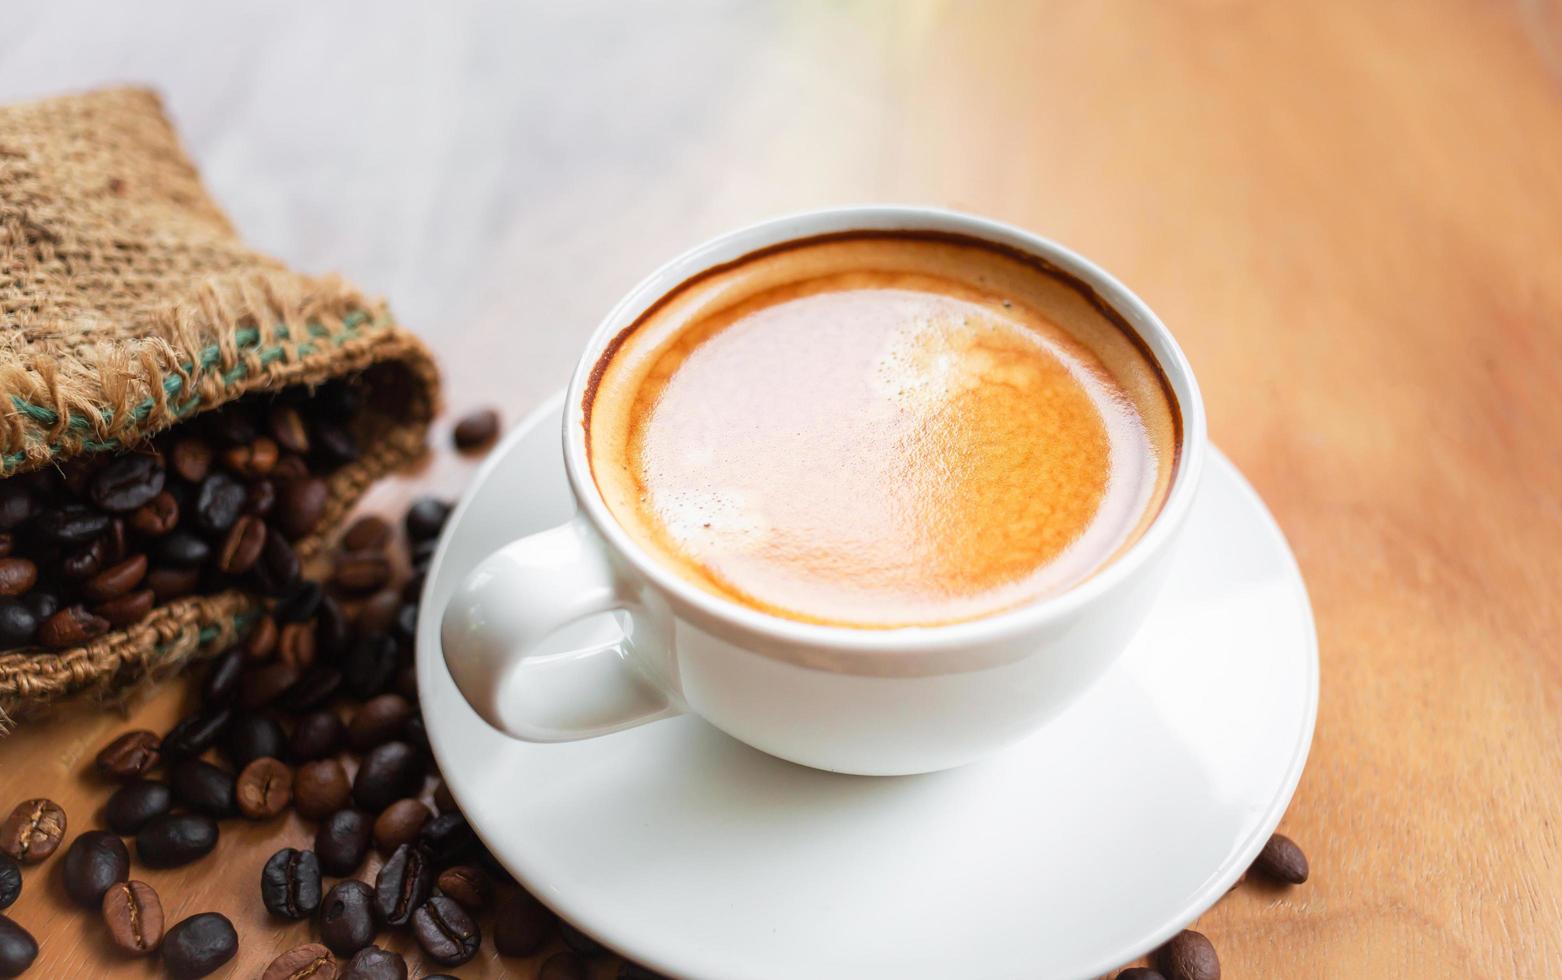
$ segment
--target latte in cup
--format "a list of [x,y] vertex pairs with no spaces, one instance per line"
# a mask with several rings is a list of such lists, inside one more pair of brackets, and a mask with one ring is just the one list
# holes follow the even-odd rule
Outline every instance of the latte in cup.
[[768,248],[713,269],[675,288],[614,339],[595,365],[582,405],[590,472],[613,517],[645,551],[691,584],[753,609],[794,620],[868,629],[937,625],[975,619],[1065,591],[1113,561],[1147,529],[1167,496],[1180,451],[1180,415],[1167,381],[1135,333],[1090,287],[1030,255],[960,235],[907,231],[829,235]]

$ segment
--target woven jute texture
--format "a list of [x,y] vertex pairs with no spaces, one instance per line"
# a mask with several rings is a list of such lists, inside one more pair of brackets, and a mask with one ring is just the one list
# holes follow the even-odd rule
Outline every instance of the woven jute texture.
[[[365,454],[330,479],[331,499],[319,532],[298,544],[300,558],[310,561],[368,484],[420,454],[438,397],[437,369],[424,346],[397,325],[382,302],[368,299],[341,279],[305,277],[246,247],[208,195],[154,93],[138,89],[115,89],[0,108],[0,475],[10,476],[83,454],[117,451],[204,411],[251,394],[360,374],[370,389],[359,438]],[[135,626],[63,652],[0,654],[0,730],[58,698],[85,693],[107,698],[176,670],[190,659],[219,651],[240,636],[258,603],[239,591],[168,602]]]

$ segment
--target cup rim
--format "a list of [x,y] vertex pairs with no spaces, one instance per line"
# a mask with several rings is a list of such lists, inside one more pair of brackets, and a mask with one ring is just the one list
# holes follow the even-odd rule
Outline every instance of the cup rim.
[[[643,578],[687,608],[783,644],[859,653],[930,653],[997,642],[1041,628],[1109,595],[1169,543],[1190,509],[1206,457],[1208,438],[1204,403],[1190,364],[1172,335],[1147,304],[1103,268],[1060,243],[1005,222],[940,207],[908,204],[868,204],[812,209],[768,218],[709,239],[668,260],[629,290],[599,322],[576,366],[566,394],[562,434],[566,470],[576,501],[607,544]],[[1169,383],[1182,419],[1180,455],[1165,502],[1141,536],[1105,566],[1061,592],[974,619],[942,624],[869,629],[793,620],[754,609],[691,584],[644,551],[610,512],[591,474],[585,438],[583,401],[595,367],[608,344],[656,301],[698,273],[758,250],[813,237],[857,231],[925,231],[953,233],[1016,249],[1046,261],[1086,283],[1133,329]]]

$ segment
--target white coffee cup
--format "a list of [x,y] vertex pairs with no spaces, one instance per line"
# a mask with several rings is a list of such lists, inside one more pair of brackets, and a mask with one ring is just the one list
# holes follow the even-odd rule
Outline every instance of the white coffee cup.
[[[1157,593],[1197,488],[1208,444],[1203,402],[1187,360],[1165,327],[1143,302],[1102,269],[1062,246],[1012,226],[945,210],[896,206],[862,206],[808,212],[770,220],[717,238],[674,259],[636,286],[599,324],[573,373],[564,406],[563,453],[578,512],[568,523],[505,545],[488,558],[458,587],[443,615],[441,639],[448,669],[464,697],[488,723],[520,740],[550,742],[593,737],[691,711],[721,730],[765,752],[823,770],[878,775],[928,772],[971,762],[1035,731],[1098,679],[1132,638]],[[593,368],[608,343],[655,302],[691,278],[713,267],[783,242],[857,230],[919,230],[961,234],[1032,254],[1089,286],[1140,338],[1168,381],[1181,418],[1180,456],[1164,506],[1141,537],[1107,566],[1063,593],[974,621],[884,630],[817,625],[772,616],[704,591],[663,566],[618,524],[599,494],[588,465],[582,402]],[[581,619],[617,609],[625,640],[573,653],[549,652],[548,638]]]

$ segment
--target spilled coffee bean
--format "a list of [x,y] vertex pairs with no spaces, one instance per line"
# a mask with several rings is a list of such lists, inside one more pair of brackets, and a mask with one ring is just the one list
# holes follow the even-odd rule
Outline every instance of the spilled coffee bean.
[[30,933],[5,915],[0,914],[0,977],[14,977],[20,975],[29,969],[38,954],[38,944]]
[[293,776],[291,769],[276,758],[264,757],[253,761],[239,774],[236,786],[236,799],[238,808],[243,815],[251,819],[266,819],[276,816],[286,809],[291,801]]
[[55,851],[63,839],[66,828],[66,816],[64,810],[53,801],[41,798],[24,801],[16,806],[0,827],[0,851],[23,864],[32,864],[43,860]]
[[116,882],[105,892],[101,904],[101,912],[111,939],[120,949],[133,955],[144,955],[157,949],[162,942],[164,925],[162,905],[156,892],[146,883],[134,880]]
[[293,795],[295,809],[303,816],[317,821],[347,807],[351,799],[351,785],[341,764],[332,757],[303,764],[297,769],[294,776]]
[[339,980],[340,975],[336,961],[327,947],[318,943],[307,943],[288,950],[276,957],[261,974],[260,980]]
[[218,839],[218,829],[215,821],[202,813],[162,815],[148,822],[136,836],[136,849],[139,860],[149,867],[158,869],[182,866],[205,856],[215,847]]
[[169,784],[177,801],[190,809],[220,819],[232,816],[236,811],[236,788],[234,776],[229,772],[199,758],[187,758],[176,763],[170,771]]
[[88,831],[74,839],[65,854],[63,862],[63,880],[66,892],[73,901],[86,908],[97,909],[101,906],[104,894],[114,883],[124,881],[128,878],[130,858],[124,843],[117,835],[104,831]]
[[411,924],[415,939],[430,959],[443,965],[452,966],[467,963],[476,953],[481,943],[481,934],[477,924],[459,904],[448,897],[436,895],[420,906],[412,916]]
[[0,855],[0,911],[13,904],[22,891],[23,879],[20,865],[12,858],[6,855]]
[[1157,954],[1157,963],[1161,972],[1170,980],[1220,980],[1221,974],[1220,965],[1213,946],[1203,934],[1185,929],[1172,938]]
[[495,410],[485,408],[473,412],[465,416],[456,423],[453,430],[453,441],[457,449],[466,452],[484,448],[494,440],[499,432],[500,422],[498,414]]
[[219,749],[231,765],[240,771],[260,758],[281,758],[287,754],[287,735],[277,722],[263,715],[239,714],[233,717],[222,737]]
[[1276,833],[1268,841],[1252,865],[1251,870],[1276,881],[1289,884],[1300,884],[1307,881],[1309,874],[1309,866],[1306,856],[1295,842],[1284,835]]
[[160,738],[153,732],[142,730],[127,732],[117,737],[100,751],[95,760],[96,770],[106,778],[121,781],[139,779],[160,762]]
[[139,833],[152,820],[169,812],[173,804],[173,793],[166,784],[153,780],[144,780],[123,785],[110,796],[103,809],[104,821],[114,833],[124,836],[132,836]]
[[393,853],[378,872],[375,883],[375,908],[381,922],[394,927],[405,925],[411,919],[413,912],[427,900],[432,892],[434,876],[427,857],[422,850],[409,844],[402,844]]
[[417,795],[423,780],[423,760],[411,746],[403,742],[388,742],[372,749],[364,756],[353,782],[353,798],[359,806],[366,810],[377,813],[399,799]]
[[232,959],[238,951],[238,936],[230,920],[218,913],[210,912],[190,916],[167,930],[162,946],[162,957],[165,966],[172,976],[181,980],[190,980],[210,974]]
[[370,846],[371,826],[369,819],[363,812],[345,808],[331,815],[322,822],[316,834],[315,851],[321,866],[326,873],[336,876],[346,876],[356,871],[366,856]]
[[318,916],[319,932],[323,942],[337,955],[349,957],[373,942],[377,932],[373,910],[373,892],[366,883],[353,879],[348,879],[335,884],[322,900]]
[[552,912],[529,893],[519,888],[511,888],[502,893],[494,909],[493,929],[495,946],[501,955],[519,957],[528,956],[542,949],[554,934],[558,921]]
[[399,954],[371,945],[360,950],[352,957],[340,975],[341,980],[407,980],[408,970],[405,959]]
[[422,828],[434,816],[420,800],[409,798],[395,802],[385,809],[376,819],[373,826],[373,836],[376,847],[382,852],[388,854],[395,851],[400,846],[414,842]]
[[262,872],[261,889],[263,904],[273,914],[285,919],[296,920],[308,918],[319,908],[322,898],[321,870],[316,856],[313,851],[285,848],[275,853],[266,863]]

